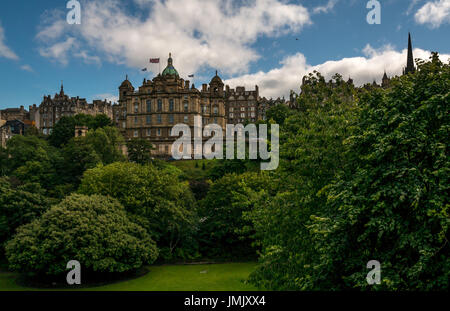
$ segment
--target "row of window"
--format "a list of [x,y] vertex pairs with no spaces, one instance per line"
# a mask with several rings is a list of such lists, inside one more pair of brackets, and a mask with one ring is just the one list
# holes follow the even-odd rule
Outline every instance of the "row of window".
[[[156,111],[158,112],[162,112],[163,110],[163,103],[161,99],[157,99],[157,104]],[[153,110],[152,108],[152,104],[151,100],[147,100],[146,103],[146,112],[150,114]],[[170,98],[169,103],[169,112],[173,112],[174,110],[174,100]],[[184,112],[189,112],[189,105],[188,101],[183,103]],[[134,105],[134,113],[139,113],[139,108],[140,104],[136,102]],[[213,112],[214,114],[218,114],[219,110],[217,106],[213,106]],[[207,111],[207,106],[202,106],[202,112],[206,113]],[[124,115],[125,117],[125,112]]]
[[[149,128],[145,129],[145,135],[149,137],[150,136],[152,136],[152,132],[153,130],[156,135],[156,136],[160,137],[161,136],[167,136],[168,132],[165,132],[169,130],[167,129],[159,129],[161,128],[154,129]],[[139,138],[139,130],[134,130],[133,133],[133,137],[137,138],[138,136]],[[208,124],[209,120],[210,119],[203,119],[204,124]],[[216,125],[217,123],[217,118],[214,118],[213,120]],[[185,118],[187,117],[186,115]],[[124,126],[125,128],[125,123]],[[163,134],[164,132],[164,135]]]
[[[233,113],[229,113],[229,116],[232,120],[235,116],[235,114]],[[256,116],[257,115],[253,112],[249,114],[251,116],[249,117],[255,118]],[[240,117],[243,118],[247,117],[246,116],[246,113],[240,113]],[[239,114],[236,114],[236,116],[239,116]]]
[[[247,110],[252,111],[256,111],[256,107],[249,107],[249,109]],[[246,111],[246,108],[244,107],[240,107],[240,111]],[[230,107],[229,110],[230,112],[234,112],[234,108],[232,107]]]
[[[157,124],[161,124],[163,123],[161,114],[157,114],[159,115],[156,115],[156,120]],[[148,125],[152,124],[152,115],[147,115],[146,118],[146,124]],[[174,123],[174,115],[168,115],[168,122],[172,124]],[[134,117],[134,124],[137,125],[139,124],[139,117]],[[189,120],[189,116],[187,115],[185,115],[183,119],[186,124]]]

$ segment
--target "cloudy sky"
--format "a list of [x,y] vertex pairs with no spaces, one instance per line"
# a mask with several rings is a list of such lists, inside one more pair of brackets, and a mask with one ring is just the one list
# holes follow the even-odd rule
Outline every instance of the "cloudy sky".
[[[134,86],[139,86],[144,78],[153,78],[160,66],[148,63],[149,58],[161,58],[161,70],[165,67],[169,51],[173,55],[175,67],[183,78],[195,73],[193,81],[199,89],[202,83],[208,83],[216,71],[232,88],[242,85],[251,88],[259,84],[261,96],[272,97],[287,96],[290,90],[298,91],[302,76],[313,70],[318,70],[328,77],[339,71],[345,78],[350,76],[359,84],[380,80],[385,69],[389,75],[400,74],[406,62],[407,33],[412,32],[415,58],[428,58],[430,51],[440,51],[445,62],[450,56],[450,0],[381,0],[381,25],[371,25],[366,22],[368,0],[112,0],[81,0],[81,25],[69,25],[66,20],[67,0],[15,0],[2,3],[0,15],[0,108],[26,106],[40,103],[44,94],[55,94],[63,80],[66,93],[91,100],[96,98],[116,100],[119,86],[127,73]],[[142,72],[141,68],[148,68],[148,72]]]

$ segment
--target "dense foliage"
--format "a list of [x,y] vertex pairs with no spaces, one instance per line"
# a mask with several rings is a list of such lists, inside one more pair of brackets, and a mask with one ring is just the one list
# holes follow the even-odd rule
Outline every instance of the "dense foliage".
[[139,139],[135,138],[130,140],[127,143],[127,147],[128,157],[129,161],[134,162],[140,164],[146,164],[150,163],[152,159],[151,154],[151,150],[155,149],[150,141],[143,139]]
[[83,114],[79,114],[74,116],[65,116],[61,117],[59,121],[55,124],[49,137],[50,144],[56,147],[60,147],[68,143],[70,139],[75,136],[75,126],[85,126],[91,129],[96,130],[100,128],[109,127],[113,125],[109,117],[103,114],[101,114],[94,116]]
[[162,258],[169,259],[176,257],[189,257],[195,255],[196,249],[193,245],[192,236],[196,229],[195,222],[196,218],[195,201],[187,182],[179,182],[179,170],[171,166],[159,168],[149,165],[141,165],[133,163],[114,163],[107,166],[100,166],[85,172],[79,190],[82,194],[98,194],[107,195],[118,199],[126,209],[129,214],[134,216],[134,219],[144,226],[156,241],[161,251]]
[[226,175],[212,184],[205,198],[200,202],[199,215],[201,219],[200,228],[200,234],[201,248],[203,251],[207,250],[203,255],[213,257],[228,257],[239,258],[255,256],[255,249],[252,245],[252,241],[250,237],[252,230],[247,227],[251,224],[243,218],[245,212],[252,210],[255,198],[262,189],[267,186],[269,181],[266,174],[246,173],[241,175],[232,174]]
[[[427,290],[448,288],[450,266],[448,236],[449,110],[450,66],[442,64],[434,54],[432,62],[420,62],[417,73],[396,78],[388,89],[375,88],[352,90],[352,86],[335,76],[333,83],[326,83],[320,75],[307,77],[297,104],[298,113],[288,118],[282,132],[282,157],[281,168],[273,177],[280,185],[277,196],[264,195],[259,198],[259,205],[248,215],[254,223],[257,238],[261,240],[263,249],[258,269],[252,276],[252,281],[260,286],[271,289],[341,290],[353,288],[379,290]],[[369,271],[366,266],[371,259],[381,262],[381,284],[372,286],[367,283],[366,276]]]
[[37,218],[50,207],[51,200],[42,195],[42,190],[39,185],[28,186],[27,188],[21,187],[14,189],[6,178],[0,178],[0,245],[9,240],[17,228],[32,221]]
[[[450,94],[450,66],[441,64],[437,55],[433,55],[431,63],[419,62],[419,72],[395,80],[389,90],[363,93],[360,103],[364,107],[358,121],[358,130],[348,141],[346,152],[348,159],[344,169],[325,191],[328,196],[327,216],[316,220],[312,228],[317,247],[321,254],[318,268],[322,275],[316,275],[316,286],[341,289],[353,287],[365,289],[370,286],[365,281],[366,270],[362,269],[364,263],[374,259],[380,261],[383,269],[382,282],[375,289],[388,290],[431,290],[448,288],[450,272],[449,231],[449,176],[450,116],[449,112]],[[327,279],[333,279],[334,283],[328,284]]]
[[[450,265],[449,252],[449,140],[450,64],[442,64],[434,53],[430,62],[418,61],[417,72],[392,79],[386,89],[370,84],[359,89],[336,73],[328,83],[320,73],[314,72],[304,78],[300,94],[290,106],[278,105],[267,110],[267,120],[258,123],[278,123],[280,127],[280,164],[276,171],[260,172],[259,160],[212,160],[164,162],[151,157],[151,143],[145,140],[134,139],[127,142],[128,159],[122,154],[124,139],[106,116],[95,117],[80,115],[60,121],[50,137],[43,137],[33,131],[24,136],[14,136],[0,153],[0,179],[0,243],[6,242],[9,263],[15,270],[35,274],[58,274],[66,271],[63,263],[74,258],[93,271],[121,272],[135,269],[157,258],[161,261],[204,259],[237,260],[259,257],[259,263],[249,281],[260,288],[278,290],[448,290]],[[381,284],[369,285],[366,280],[370,260],[378,260],[381,265]],[[75,125],[90,125],[85,137],[73,138]]]
[[66,266],[71,259],[79,261],[84,271],[99,272],[123,272],[140,268],[144,264],[151,263],[157,258],[157,249],[154,242],[145,229],[129,220],[123,207],[114,199],[96,195],[88,196],[74,194],[66,198],[59,204],[54,206],[39,218],[19,228],[16,235],[6,244],[6,252],[11,268],[31,275],[58,275],[63,274],[67,271]]

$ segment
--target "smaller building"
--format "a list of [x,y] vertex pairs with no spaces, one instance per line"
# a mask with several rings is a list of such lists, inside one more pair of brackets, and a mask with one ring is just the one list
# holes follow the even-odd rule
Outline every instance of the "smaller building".
[[76,126],[75,129],[75,137],[85,137],[88,131],[88,127],[84,126]]
[[23,120],[28,120],[30,116],[28,111],[24,109],[24,106],[20,106],[20,108],[9,108],[2,110],[0,110],[0,119],[8,121],[16,120],[25,121]]
[[258,102],[260,99],[259,94],[259,90],[258,86],[255,86],[255,90],[247,90],[242,86],[236,87],[236,89],[230,89],[227,85],[225,94],[226,110],[226,116],[228,124],[236,124],[248,122],[255,123],[258,119]]
[[8,121],[4,120],[0,120],[0,143],[3,148],[7,147],[6,146],[6,142],[15,135],[22,135],[26,132],[24,131],[30,126],[27,124],[19,120],[12,120]]
[[98,100],[94,100],[93,103],[88,103],[85,98],[75,97],[70,97],[64,93],[63,85],[61,85],[60,93],[55,94],[53,98],[49,95],[44,97],[42,103],[38,106],[34,105],[30,107],[30,120],[35,122],[36,127],[44,134],[46,135],[50,134],[55,124],[64,116],[74,116],[78,114],[85,114],[94,116],[100,114],[104,114],[113,120],[113,110],[111,102]]

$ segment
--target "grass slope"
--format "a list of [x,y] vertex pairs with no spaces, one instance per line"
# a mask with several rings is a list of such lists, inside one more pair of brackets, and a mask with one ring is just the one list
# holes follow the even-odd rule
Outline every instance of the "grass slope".
[[[244,281],[257,265],[254,263],[229,263],[227,264],[197,265],[177,265],[155,266],[149,267],[150,271],[146,276],[135,279],[98,287],[80,289],[80,290],[97,291],[251,291],[257,289],[252,286],[244,283]],[[22,287],[15,282],[17,274],[6,272],[0,272],[0,291],[11,291],[34,290],[34,289]]]

